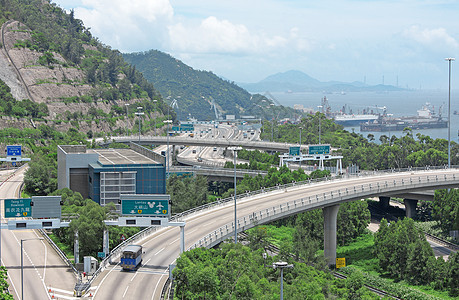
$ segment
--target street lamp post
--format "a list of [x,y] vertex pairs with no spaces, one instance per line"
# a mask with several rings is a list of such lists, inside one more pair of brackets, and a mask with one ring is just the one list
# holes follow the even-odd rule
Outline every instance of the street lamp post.
[[451,140],[450,136],[451,132],[451,106],[451,62],[455,60],[455,58],[453,58],[449,57],[451,58],[447,58],[444,60],[448,61],[449,67],[449,78],[448,97],[448,168],[451,168]]
[[[154,132],[156,135],[156,116],[155,119],[155,123]],[[153,102],[155,106],[155,110],[156,110],[156,106],[157,100],[153,100]]]
[[299,152],[300,150],[300,155],[299,168],[301,168],[302,159],[301,155],[301,151],[302,137],[302,131],[303,127],[299,127],[300,131],[299,142],[300,149]]
[[319,110],[319,146],[321,143],[321,115],[320,110],[322,107],[323,106],[318,106]]
[[274,131],[274,123],[275,119],[274,110],[274,105],[272,102],[270,105],[272,109],[273,114],[272,123],[272,137],[271,141],[273,142],[274,141],[273,137]]
[[169,124],[172,123],[172,120],[166,120],[163,122],[167,124],[166,132],[167,138],[167,143],[166,160],[166,180],[169,176],[169,161],[170,157],[169,142]]
[[293,268],[293,265],[290,264],[290,265],[286,262],[276,262],[272,264],[274,269],[280,268],[281,277],[280,288],[280,299],[283,300],[283,269],[286,268]]
[[139,143],[140,145],[141,133],[141,115],[145,115],[143,114],[145,113],[140,111],[144,108],[143,107],[139,107],[141,106],[137,107],[137,111],[138,110],[135,114],[139,116]]
[[129,103],[125,103],[126,111],[126,134],[128,137],[128,108],[130,104]]
[[237,189],[236,170],[236,161],[237,151],[243,150],[242,149],[242,147],[229,147],[228,149],[233,151],[234,163],[234,224],[235,232],[234,234],[235,244],[237,244],[237,192],[236,194]]
[[24,293],[23,276],[23,243],[24,241],[35,240],[43,240],[43,238],[32,238],[28,239],[21,239],[21,299],[23,300],[24,298]]

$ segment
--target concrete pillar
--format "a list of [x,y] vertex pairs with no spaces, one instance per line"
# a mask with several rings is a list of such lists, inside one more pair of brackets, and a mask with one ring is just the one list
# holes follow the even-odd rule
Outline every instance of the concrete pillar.
[[324,222],[324,255],[328,262],[329,267],[336,264],[336,252],[337,230],[337,216],[339,209],[339,204],[337,205],[329,206],[323,208]]
[[379,199],[379,203],[382,208],[388,208],[390,205],[390,197],[382,196],[380,196]]
[[405,210],[406,212],[406,217],[410,218],[414,218],[416,215],[416,209],[418,200],[410,199],[404,199]]

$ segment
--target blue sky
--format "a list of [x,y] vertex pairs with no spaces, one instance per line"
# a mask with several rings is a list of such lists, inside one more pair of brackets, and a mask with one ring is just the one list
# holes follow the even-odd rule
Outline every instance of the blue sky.
[[[269,75],[294,69],[302,71],[321,81],[364,81],[368,84],[397,84],[402,87],[429,89],[448,89],[448,67],[445,57],[459,57],[459,0],[443,0],[265,0],[72,0],[52,0],[64,9],[75,9],[75,15],[104,43],[123,52],[134,52],[155,49],[168,53],[194,68],[209,71],[232,81],[241,82],[257,82]],[[459,62],[453,62],[453,88],[456,81],[459,87]]]

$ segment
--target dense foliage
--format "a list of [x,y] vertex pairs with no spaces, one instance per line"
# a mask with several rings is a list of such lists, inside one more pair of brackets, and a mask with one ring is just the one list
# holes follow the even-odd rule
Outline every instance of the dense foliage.
[[208,198],[208,189],[207,178],[200,176],[177,176],[176,174],[172,174],[169,178],[167,182],[167,190],[171,197],[172,205],[172,212],[175,214],[196,207],[200,206],[209,202]]
[[443,232],[447,234],[453,230],[459,230],[459,193],[457,189],[452,189],[448,190],[436,190],[435,192],[434,201],[431,203],[432,207],[432,218],[438,221]]
[[[177,261],[177,265],[173,271],[176,284],[176,297],[182,299],[279,299],[279,271],[270,267],[272,263],[278,261],[280,257],[269,257],[264,261],[261,249],[253,251],[240,244],[224,244],[218,249],[208,249],[199,248],[183,253]],[[352,277],[345,282],[336,279],[328,272],[320,271],[303,263],[294,263],[294,268],[284,270],[284,293],[285,299],[366,299],[374,299],[378,298],[363,287],[363,282],[358,278]]]
[[390,276],[399,280],[406,280],[414,284],[429,284],[433,287],[439,289],[448,289],[453,296],[459,295],[459,254],[457,253],[451,255],[450,259],[446,262],[441,257],[436,259],[432,250],[423,233],[414,226],[414,220],[406,218],[402,221],[390,224],[384,219],[381,221],[379,229],[375,236],[375,254],[379,261],[380,268]]
[[18,101],[12,97],[10,87],[5,84],[1,79],[0,82],[0,115],[19,117],[25,117],[40,118],[48,115],[48,109],[46,104],[42,103],[38,104],[26,99]]
[[5,267],[4,266],[0,266],[0,299],[3,300],[12,300],[14,299],[12,295],[9,293],[8,289],[9,285],[7,281],[7,271]]

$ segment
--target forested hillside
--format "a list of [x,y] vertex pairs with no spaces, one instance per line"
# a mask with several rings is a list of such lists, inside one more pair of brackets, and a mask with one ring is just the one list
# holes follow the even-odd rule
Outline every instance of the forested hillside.
[[[72,127],[87,132],[111,132],[117,129],[124,131],[135,126],[134,112],[137,106],[143,106],[145,113],[145,131],[151,130],[149,124],[156,123],[161,127],[163,117],[169,110],[158,91],[136,69],[125,62],[121,54],[98,41],[83,24],[81,20],[75,18],[73,12],[67,13],[55,4],[40,0],[0,0],[0,22],[2,26],[0,50],[0,64],[4,67],[0,73],[0,79],[6,82],[12,77],[18,77],[27,92],[27,98],[34,103],[44,103],[48,108],[48,115],[42,114],[36,122],[45,121],[48,125],[51,121],[56,128],[65,131]],[[127,113],[125,104],[130,104],[128,112],[129,118],[125,119]],[[171,109],[171,119],[176,117]],[[3,63],[12,60],[12,65]],[[3,110],[3,114],[12,115]],[[31,124],[25,123],[25,127]]]
[[[175,99],[178,106],[175,110],[177,112],[179,119],[185,119],[190,115],[195,118],[203,120],[215,119],[215,114],[212,103],[213,100],[220,115],[224,116],[230,113],[238,117],[242,115],[252,115],[266,119],[272,118],[273,112],[270,105],[271,101],[261,95],[252,95],[242,88],[232,82],[222,79],[213,73],[208,71],[195,70],[189,66],[167,54],[156,50],[151,50],[147,52],[122,54],[126,61],[134,65],[151,82],[152,82],[165,98],[169,97],[169,103]],[[291,117],[293,110],[285,107],[276,107],[275,114],[281,117]]]

